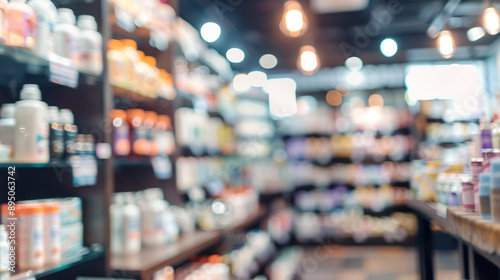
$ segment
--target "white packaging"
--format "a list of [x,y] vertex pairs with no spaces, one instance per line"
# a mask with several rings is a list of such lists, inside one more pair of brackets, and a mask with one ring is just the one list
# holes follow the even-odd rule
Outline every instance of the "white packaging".
[[14,146],[15,121],[15,104],[3,104],[0,114],[1,117],[0,122],[0,143],[4,145],[10,146],[11,150],[13,150]]
[[79,254],[79,252],[83,247],[83,224],[80,222],[76,223],[61,225],[61,250],[63,258],[71,258]]
[[134,199],[132,193],[126,193],[126,203],[123,208],[123,244],[123,254],[127,255],[131,255],[139,253],[141,249],[141,244],[140,221],[140,210],[137,205],[134,204]]
[[80,70],[84,72],[89,73],[96,75],[100,75],[103,71],[102,50],[102,38],[101,34],[97,30],[97,24],[93,16],[87,15],[82,15],[78,17],[77,25],[80,29],[80,56],[81,54]]
[[56,203],[49,203],[45,205],[44,226],[44,251],[45,253],[44,260],[46,264],[50,264],[59,263],[61,260],[61,223],[60,206]]
[[44,262],[44,219],[43,210],[41,207],[34,205],[26,205],[26,207],[17,207],[18,221],[17,239],[16,242],[18,250],[18,261],[17,265],[22,269],[31,268],[35,268],[43,266]]
[[141,229],[142,241],[145,246],[150,247],[158,246],[166,244],[166,238],[164,230],[164,225],[163,214],[166,210],[166,206],[162,202],[155,199],[152,191],[153,190],[149,189],[144,191],[144,196],[143,201],[140,205],[141,213]]
[[37,25],[36,42],[35,53],[42,57],[48,57],[50,52],[52,54],[54,47],[54,31],[55,23],[57,16],[57,10],[54,4],[49,0],[29,0],[28,5],[32,7],[35,12],[37,20]]
[[26,84],[21,91],[21,100],[16,102],[15,117],[16,124],[14,138],[15,142],[14,151],[14,160],[17,162],[44,163],[48,162],[49,158],[49,129],[46,123],[47,109],[47,104],[41,100],[41,93],[37,85],[31,84]]
[[113,255],[123,255],[123,235],[122,231],[123,227],[123,215],[122,208],[124,204],[124,198],[122,194],[118,193],[114,195],[114,199],[113,203],[110,207],[111,234],[111,251]]
[[58,20],[54,30],[55,38],[55,47],[54,45],[55,54],[68,59],[72,60],[75,66],[79,66],[80,62],[80,54],[79,47],[80,31],[75,24],[75,16],[72,10],[65,8],[58,8]]

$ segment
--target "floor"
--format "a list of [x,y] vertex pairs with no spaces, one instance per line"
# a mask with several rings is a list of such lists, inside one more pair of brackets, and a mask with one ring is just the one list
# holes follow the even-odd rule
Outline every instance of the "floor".
[[[394,247],[387,246],[381,247],[354,247],[332,246],[326,246],[324,247],[312,247],[305,250],[304,260],[297,273],[297,280],[418,280],[417,256],[414,248]],[[461,280],[456,252],[444,251],[437,252],[436,265],[436,279],[443,280]]]

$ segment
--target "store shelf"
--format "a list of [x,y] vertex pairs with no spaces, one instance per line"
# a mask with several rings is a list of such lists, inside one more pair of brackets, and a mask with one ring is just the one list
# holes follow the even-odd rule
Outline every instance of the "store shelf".
[[112,91],[113,89],[114,103],[116,109],[121,109],[140,108],[146,110],[156,111],[157,113],[166,114],[168,110],[172,110],[172,101],[160,97],[154,98],[140,94],[140,93],[117,86],[113,86]]
[[114,275],[133,276],[139,276],[143,279],[151,279],[146,277],[150,275],[166,266],[172,265],[176,265],[192,256],[193,256],[214,245],[220,240],[220,233],[217,231],[206,232],[202,231],[197,231],[190,234],[183,234],[177,242],[163,246],[152,248],[144,248],[139,254],[130,256],[112,256],[111,261],[111,267],[114,271]]
[[68,260],[66,260],[56,265],[45,266],[41,268],[37,269],[32,269],[20,271],[11,275],[11,280],[24,279],[30,277],[34,277],[34,279],[42,279],[46,278],[51,279],[60,279],[59,273],[63,272],[91,262],[100,258],[104,258],[105,252],[102,246],[95,246],[91,248],[84,248],[81,255]]
[[142,279],[150,279],[155,272],[167,266],[174,266],[207,249],[218,243],[226,235],[248,227],[260,221],[264,216],[266,212],[265,208],[261,207],[258,211],[243,219],[235,222],[234,224],[223,229],[214,231],[199,231],[189,234],[183,234],[177,242],[163,246],[152,248],[145,248],[138,255],[124,256],[112,256],[111,261],[111,266],[115,276],[124,277],[139,277]]
[[330,166],[334,164],[354,164],[375,165],[379,165],[385,162],[405,163],[410,161],[409,155],[405,155],[402,159],[398,160],[394,160],[388,157],[383,157],[379,160],[376,160],[370,157],[367,157],[361,160],[354,160],[350,158],[346,157],[333,157],[329,159],[310,159],[294,158],[290,158],[290,161],[295,162],[308,162],[319,166],[326,167]]
[[[376,217],[385,217],[397,212],[410,212],[409,208],[405,205],[393,205],[395,206],[390,206],[385,208],[378,211],[372,209],[359,207],[360,208],[347,208],[350,209],[361,209],[365,215]],[[294,210],[300,213],[306,213],[327,214],[333,213],[344,210],[345,208],[343,207],[337,207],[334,209],[330,211],[313,210],[309,211],[300,209],[294,206]]]
[[123,157],[118,157],[114,159],[114,163],[115,167],[147,167],[152,165],[151,160],[151,158],[147,157],[139,157],[135,158]]
[[[52,83],[50,80],[50,63],[47,59],[40,57],[28,50],[22,48],[4,45],[5,44],[0,44],[0,60],[2,67],[0,70],[0,85],[10,85],[13,81],[24,82],[28,80],[40,84],[45,82],[48,83]],[[79,72],[79,83],[90,84],[94,84],[98,81],[102,81],[102,77],[89,74],[83,72]],[[29,75],[30,79],[25,78]]]

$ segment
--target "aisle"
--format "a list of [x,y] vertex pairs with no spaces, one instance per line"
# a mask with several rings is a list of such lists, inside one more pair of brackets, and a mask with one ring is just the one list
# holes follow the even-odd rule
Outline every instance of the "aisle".
[[[417,280],[418,276],[416,256],[415,250],[411,248],[393,247],[352,247],[330,246],[322,248],[307,248],[305,252],[304,260],[297,275],[299,280]],[[440,251],[437,257],[437,275],[436,279],[443,280],[459,280],[460,276],[457,257],[454,252]]]

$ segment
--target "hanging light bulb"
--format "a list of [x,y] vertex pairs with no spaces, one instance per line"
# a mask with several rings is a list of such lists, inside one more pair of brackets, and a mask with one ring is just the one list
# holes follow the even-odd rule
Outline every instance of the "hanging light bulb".
[[452,57],[455,51],[455,43],[453,38],[451,32],[447,30],[444,30],[440,32],[437,40],[438,40],[437,44],[439,51],[443,57],[447,59]]
[[491,35],[495,35],[499,33],[500,31],[500,17],[498,13],[494,7],[489,7],[484,11],[483,16],[483,26],[487,33]]
[[308,28],[308,21],[300,4],[298,1],[291,0],[284,3],[284,11],[282,19],[280,23],[280,29],[286,36],[291,37],[299,37],[303,35]]
[[304,45],[306,46],[302,46],[299,52],[298,64],[298,68],[305,74],[307,75],[311,75],[315,73],[319,68],[320,66],[320,62],[315,48],[309,45]]

